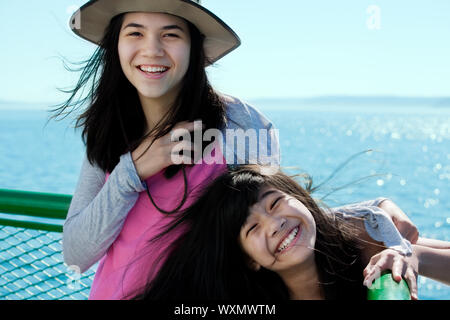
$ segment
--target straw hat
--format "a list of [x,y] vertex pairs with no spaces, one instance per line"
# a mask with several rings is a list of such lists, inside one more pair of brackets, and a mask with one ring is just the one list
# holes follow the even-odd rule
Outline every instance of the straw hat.
[[154,12],[171,14],[185,19],[194,24],[205,37],[204,47],[206,56],[213,62],[218,60],[239,46],[241,42],[239,38],[231,28],[211,12],[199,4],[201,0],[91,0],[85,4],[71,16],[69,24],[73,32],[80,37],[98,45],[103,37],[105,30],[113,17],[119,14],[129,12]]

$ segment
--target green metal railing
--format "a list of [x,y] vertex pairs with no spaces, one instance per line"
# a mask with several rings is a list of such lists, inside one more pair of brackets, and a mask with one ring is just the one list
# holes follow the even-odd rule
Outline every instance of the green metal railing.
[[95,266],[81,275],[74,274],[72,270],[64,264],[62,254],[62,237],[63,223],[68,211],[72,197],[71,195],[0,189],[0,300],[68,299],[87,300],[93,279]]
[[62,224],[66,216],[72,197],[72,195],[34,192],[4,189],[0,189],[0,225],[4,225],[24,228],[58,232],[62,232]]

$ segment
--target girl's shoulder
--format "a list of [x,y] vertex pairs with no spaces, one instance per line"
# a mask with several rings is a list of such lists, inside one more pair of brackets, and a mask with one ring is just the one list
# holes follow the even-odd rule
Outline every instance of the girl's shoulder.
[[245,130],[250,128],[257,129],[262,128],[269,129],[274,127],[272,122],[259,110],[254,106],[236,97],[231,96],[220,93],[219,95],[222,100],[226,105],[227,127],[236,127],[236,126]]
[[[224,143],[224,154],[227,160],[228,165],[236,164],[253,163],[275,166],[279,166],[280,162],[280,153],[278,131],[270,120],[255,107],[235,97],[221,94],[219,95],[226,106],[226,114],[227,118],[226,125],[223,131]],[[235,138],[239,141],[235,145]],[[239,146],[245,146],[245,148],[237,147]]]

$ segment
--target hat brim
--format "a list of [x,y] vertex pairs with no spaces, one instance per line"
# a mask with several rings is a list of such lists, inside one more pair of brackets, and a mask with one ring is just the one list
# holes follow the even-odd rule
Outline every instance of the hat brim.
[[171,14],[185,19],[194,24],[205,37],[204,46],[206,56],[212,64],[239,46],[242,43],[236,33],[220,19],[207,9],[192,1],[188,0],[118,0],[114,1],[102,0],[92,0],[84,5],[71,16],[69,23],[70,27],[75,34],[86,40],[98,45],[103,38],[106,29],[113,17],[122,13],[131,12],[150,12]]

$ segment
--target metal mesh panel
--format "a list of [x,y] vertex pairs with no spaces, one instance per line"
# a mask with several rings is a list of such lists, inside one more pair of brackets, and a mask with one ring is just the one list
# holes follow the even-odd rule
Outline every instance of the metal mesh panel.
[[7,300],[84,300],[88,298],[95,271],[95,266],[85,272],[81,276],[66,266],[63,261],[61,245],[62,235],[61,233],[27,229],[4,226],[0,226],[0,299]]

